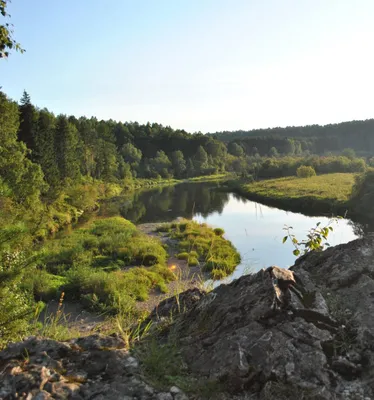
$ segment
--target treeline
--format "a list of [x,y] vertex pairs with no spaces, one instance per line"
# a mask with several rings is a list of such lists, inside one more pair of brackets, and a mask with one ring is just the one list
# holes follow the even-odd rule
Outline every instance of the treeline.
[[271,158],[263,159],[259,162],[251,167],[248,172],[253,174],[254,177],[261,178],[276,178],[296,175],[297,169],[301,166],[309,166],[313,168],[317,174],[340,173],[356,173],[363,172],[367,169],[367,165],[364,159],[360,158],[350,158],[343,156],[331,156],[327,157],[312,156],[308,157],[293,157]]
[[225,162],[226,146],[221,142],[202,135],[192,135],[182,130],[177,130],[157,124],[122,123],[111,120],[105,121],[94,118],[57,116],[45,109],[39,110],[31,102],[30,97],[25,91],[19,106],[20,124],[18,132],[18,139],[25,143],[30,152],[30,159],[41,166],[46,181],[51,188],[58,186],[66,179],[74,181],[83,177],[114,182],[136,178],[182,178],[213,174],[225,170]]
[[308,156],[302,141],[285,138],[248,138],[239,143],[235,142],[225,143],[206,135],[198,134],[194,135],[157,124],[141,125],[135,122],[122,123],[111,120],[107,121],[54,114],[45,109],[39,109],[32,104],[29,95],[25,92],[19,104],[7,98],[5,94],[0,92],[0,223],[4,226],[11,225],[20,220],[25,224],[32,227],[32,236],[41,238],[76,219],[83,211],[95,209],[99,200],[120,194],[124,187],[137,186],[133,183],[140,178],[187,178],[218,173],[233,172],[242,176],[252,175],[256,178],[276,177],[294,175],[299,165],[310,165],[319,173],[364,171],[366,167],[365,160],[357,158],[352,149],[345,150],[345,156],[332,156],[326,157]]
[[374,119],[370,119],[363,121],[353,121],[336,124],[331,124],[322,126],[318,125],[314,125],[293,127],[260,129],[246,131],[242,130],[236,131],[223,131],[210,134],[210,136],[227,143],[231,142],[235,142],[242,145],[247,148],[257,148],[260,155],[267,154],[272,147],[276,147],[280,153],[285,153],[291,139],[294,143],[297,151],[308,151],[314,154],[323,154],[326,152],[339,152],[346,148],[351,148],[358,152],[365,154],[374,154]]

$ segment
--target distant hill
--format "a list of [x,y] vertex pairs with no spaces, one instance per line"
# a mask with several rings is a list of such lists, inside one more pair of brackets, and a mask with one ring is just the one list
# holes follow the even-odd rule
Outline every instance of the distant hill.
[[353,121],[324,125],[314,125],[281,127],[262,129],[230,131],[225,131],[208,134],[224,142],[235,142],[241,144],[246,148],[253,147],[265,147],[268,149],[276,146],[275,142],[283,142],[288,139],[295,139],[302,144],[303,149],[309,149],[314,152],[319,153],[326,151],[340,151],[346,148],[351,148],[359,152],[374,153],[374,118],[362,121]]

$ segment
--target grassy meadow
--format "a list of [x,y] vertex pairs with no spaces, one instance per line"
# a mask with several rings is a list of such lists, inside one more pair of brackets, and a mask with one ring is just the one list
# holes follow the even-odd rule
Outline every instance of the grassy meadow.
[[328,212],[334,210],[340,212],[347,208],[354,184],[356,174],[350,173],[335,173],[309,177],[307,178],[290,177],[266,180],[248,184],[241,185],[235,189],[236,192],[250,199],[262,201],[271,205],[283,205],[287,207],[301,208],[305,211]]

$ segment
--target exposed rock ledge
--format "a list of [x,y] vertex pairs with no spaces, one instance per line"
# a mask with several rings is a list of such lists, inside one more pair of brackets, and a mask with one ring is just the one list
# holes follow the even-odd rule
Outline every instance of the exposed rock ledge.
[[[270,308],[274,298],[273,282],[262,272],[241,278],[228,285],[222,285],[207,295],[197,294],[192,291],[193,301],[185,300],[187,310],[176,319],[169,331],[177,340],[182,354],[192,374],[219,383],[220,392],[210,394],[212,399],[237,399],[282,400],[291,399],[340,400],[374,400],[374,235],[329,249],[322,253],[312,253],[299,259],[292,268],[295,274],[299,296],[292,293],[290,308],[272,312]],[[96,336],[63,343],[32,338],[12,346],[0,353],[0,399],[15,398],[16,392],[28,399],[66,398],[81,399],[182,399],[186,396],[176,388],[160,394],[144,382],[139,374],[137,360],[125,351],[119,338]],[[153,315],[155,321],[165,315],[162,303]],[[169,311],[173,307],[169,299],[164,305]],[[25,347],[29,358],[22,358]]]

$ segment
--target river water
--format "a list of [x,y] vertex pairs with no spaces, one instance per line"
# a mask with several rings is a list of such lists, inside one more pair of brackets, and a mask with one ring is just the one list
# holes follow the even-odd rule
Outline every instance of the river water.
[[[254,201],[250,201],[234,194],[220,191],[218,183],[189,183],[136,192],[112,202],[105,204],[102,212],[106,215],[115,215],[119,214],[137,224],[142,223],[171,221],[179,217],[192,218],[200,222],[205,222],[214,227],[222,227],[225,231],[225,237],[232,242],[241,254],[242,261],[231,278],[236,278],[246,273],[258,270],[271,265],[286,267],[293,265],[296,257],[292,254],[293,246],[289,241],[282,245],[282,239],[286,233],[283,228],[287,225],[293,227],[293,232],[299,240],[305,239],[307,232],[319,222],[323,226],[329,223],[329,218],[321,216],[313,217],[272,207],[266,206]],[[353,240],[359,236],[360,226],[347,219],[342,219],[332,224],[334,231],[329,234],[328,241],[331,245],[335,245]]]

